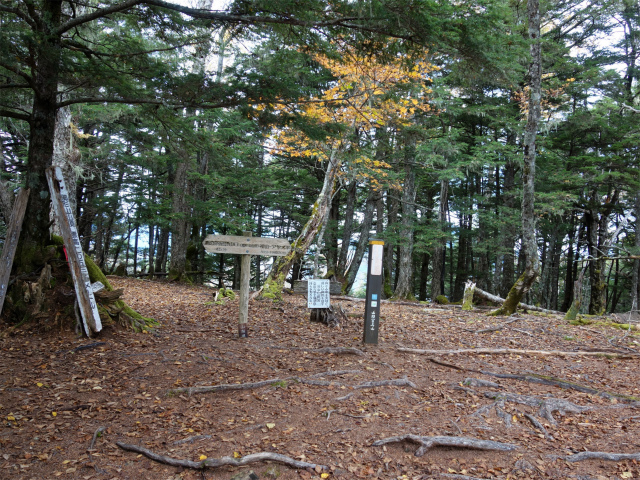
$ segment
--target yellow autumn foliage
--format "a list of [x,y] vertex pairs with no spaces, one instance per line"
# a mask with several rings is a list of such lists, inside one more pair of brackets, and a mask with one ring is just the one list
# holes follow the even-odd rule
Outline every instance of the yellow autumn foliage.
[[355,158],[347,168],[361,178],[366,178],[374,188],[380,188],[384,181],[388,186],[390,165],[378,159],[371,158],[354,137],[353,132],[372,132],[377,128],[388,126],[399,128],[410,125],[416,114],[432,111],[429,102],[430,89],[427,84],[430,80],[429,75],[438,68],[427,61],[428,52],[424,52],[423,60],[409,62],[408,58],[399,55],[391,60],[380,58],[376,55],[363,55],[344,42],[336,42],[339,58],[332,58],[318,54],[313,57],[315,61],[330,71],[336,79],[318,98],[302,100],[295,107],[282,105],[276,106],[283,110],[294,109],[318,125],[343,124],[347,133],[337,136],[327,136],[320,140],[310,138],[298,129],[285,128],[275,133],[273,140],[273,152],[294,157],[314,158],[320,162],[325,162],[333,155],[337,158],[341,157],[340,153],[349,150]]

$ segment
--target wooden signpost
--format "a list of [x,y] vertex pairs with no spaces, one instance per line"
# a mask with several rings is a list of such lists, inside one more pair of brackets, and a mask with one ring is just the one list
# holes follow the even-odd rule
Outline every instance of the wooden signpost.
[[21,189],[16,198],[8,224],[6,238],[0,259],[0,313],[2,310],[7,291],[9,279],[12,267],[13,261],[22,227],[25,212],[29,196],[29,189],[25,190]]
[[379,240],[371,240],[369,243],[368,268],[367,282],[366,286],[365,317],[363,339],[363,343],[368,344],[378,344],[378,336],[383,273],[383,252],[384,242]]
[[84,260],[84,256],[75,222],[74,216],[69,203],[69,195],[64,182],[62,171],[59,167],[49,167],[46,172],[55,215],[58,221],[67,253],[69,266],[71,271],[79,307],[84,327],[85,333],[89,336],[102,330],[102,326],[87,268]]
[[248,334],[247,326],[248,322],[248,310],[250,271],[250,255],[276,256],[282,256],[286,255],[291,251],[291,247],[286,239],[272,238],[252,237],[252,232],[243,232],[244,236],[208,235],[203,242],[205,250],[210,253],[231,254],[237,254],[241,255],[241,279],[239,300],[240,304],[239,311],[238,334],[240,338],[246,338]]

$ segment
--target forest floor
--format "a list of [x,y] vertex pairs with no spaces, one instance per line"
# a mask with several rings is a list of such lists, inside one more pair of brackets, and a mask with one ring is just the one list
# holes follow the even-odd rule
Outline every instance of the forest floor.
[[[339,329],[310,322],[304,296],[285,296],[283,303],[250,302],[249,339],[237,339],[238,300],[212,306],[213,289],[110,277],[114,288],[125,287],[125,300],[138,311],[161,321],[161,329],[144,334],[109,327],[94,339],[80,338],[68,332],[42,332],[28,326],[0,339],[0,479],[230,479],[253,470],[259,479],[365,478],[374,479],[640,479],[640,466],[636,458],[582,459],[580,452],[640,453],[640,411],[638,375],[640,336],[605,326],[570,326],[559,316],[520,314],[508,318],[486,316],[486,310],[471,311],[422,305],[382,304],[379,345],[362,346],[364,302],[335,300],[350,315]],[[139,452],[125,450],[115,443],[139,446],[163,457],[192,462],[230,457],[241,461],[260,451],[285,455],[294,460],[327,466],[307,469],[263,461],[244,466],[225,466],[199,470],[162,464]],[[414,455],[420,445],[403,440],[374,447],[374,441],[408,434],[436,439],[421,457]],[[513,349],[501,352],[418,353],[400,351],[400,347],[432,350]],[[217,385],[235,385],[205,393],[176,389]],[[515,349],[546,351],[554,354],[518,353]],[[478,448],[510,448],[514,450],[497,451]],[[611,355],[594,356],[596,350]],[[243,385],[270,380],[263,385]]]

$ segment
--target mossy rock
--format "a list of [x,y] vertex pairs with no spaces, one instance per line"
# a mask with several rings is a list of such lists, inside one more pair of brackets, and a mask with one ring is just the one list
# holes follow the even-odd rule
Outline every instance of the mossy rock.
[[448,299],[445,295],[439,295],[435,298],[434,303],[443,305],[447,305],[450,303]]

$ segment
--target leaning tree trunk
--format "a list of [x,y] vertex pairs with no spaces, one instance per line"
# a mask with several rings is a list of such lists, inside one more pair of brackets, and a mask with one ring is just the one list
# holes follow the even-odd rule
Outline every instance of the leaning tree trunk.
[[413,285],[413,226],[415,214],[415,199],[416,195],[415,168],[415,139],[410,133],[405,148],[405,175],[401,208],[401,216],[400,235],[398,281],[392,298],[400,300],[415,300]]
[[539,263],[536,239],[534,205],[534,188],[536,153],[536,135],[541,113],[541,76],[542,72],[541,61],[540,22],[539,0],[527,0],[527,11],[529,24],[528,31],[531,43],[530,47],[531,61],[529,68],[530,91],[529,108],[524,138],[522,219],[523,247],[525,255],[525,269],[511,289],[503,305],[491,314],[495,315],[510,315],[515,312],[518,304],[531,287],[537,277],[539,269]]
[[346,274],[348,258],[348,253],[351,241],[351,237],[353,229],[353,222],[357,192],[357,183],[354,179],[347,187],[347,199],[341,244],[335,273],[337,278],[341,281],[346,278]]
[[308,249],[326,217],[327,211],[330,207],[335,182],[340,166],[340,162],[337,157],[337,151],[333,150],[330,157],[325,174],[322,188],[313,206],[311,215],[301,232],[293,243],[291,251],[287,255],[277,258],[259,294],[262,298],[281,300],[286,277],[294,263],[302,258]]

